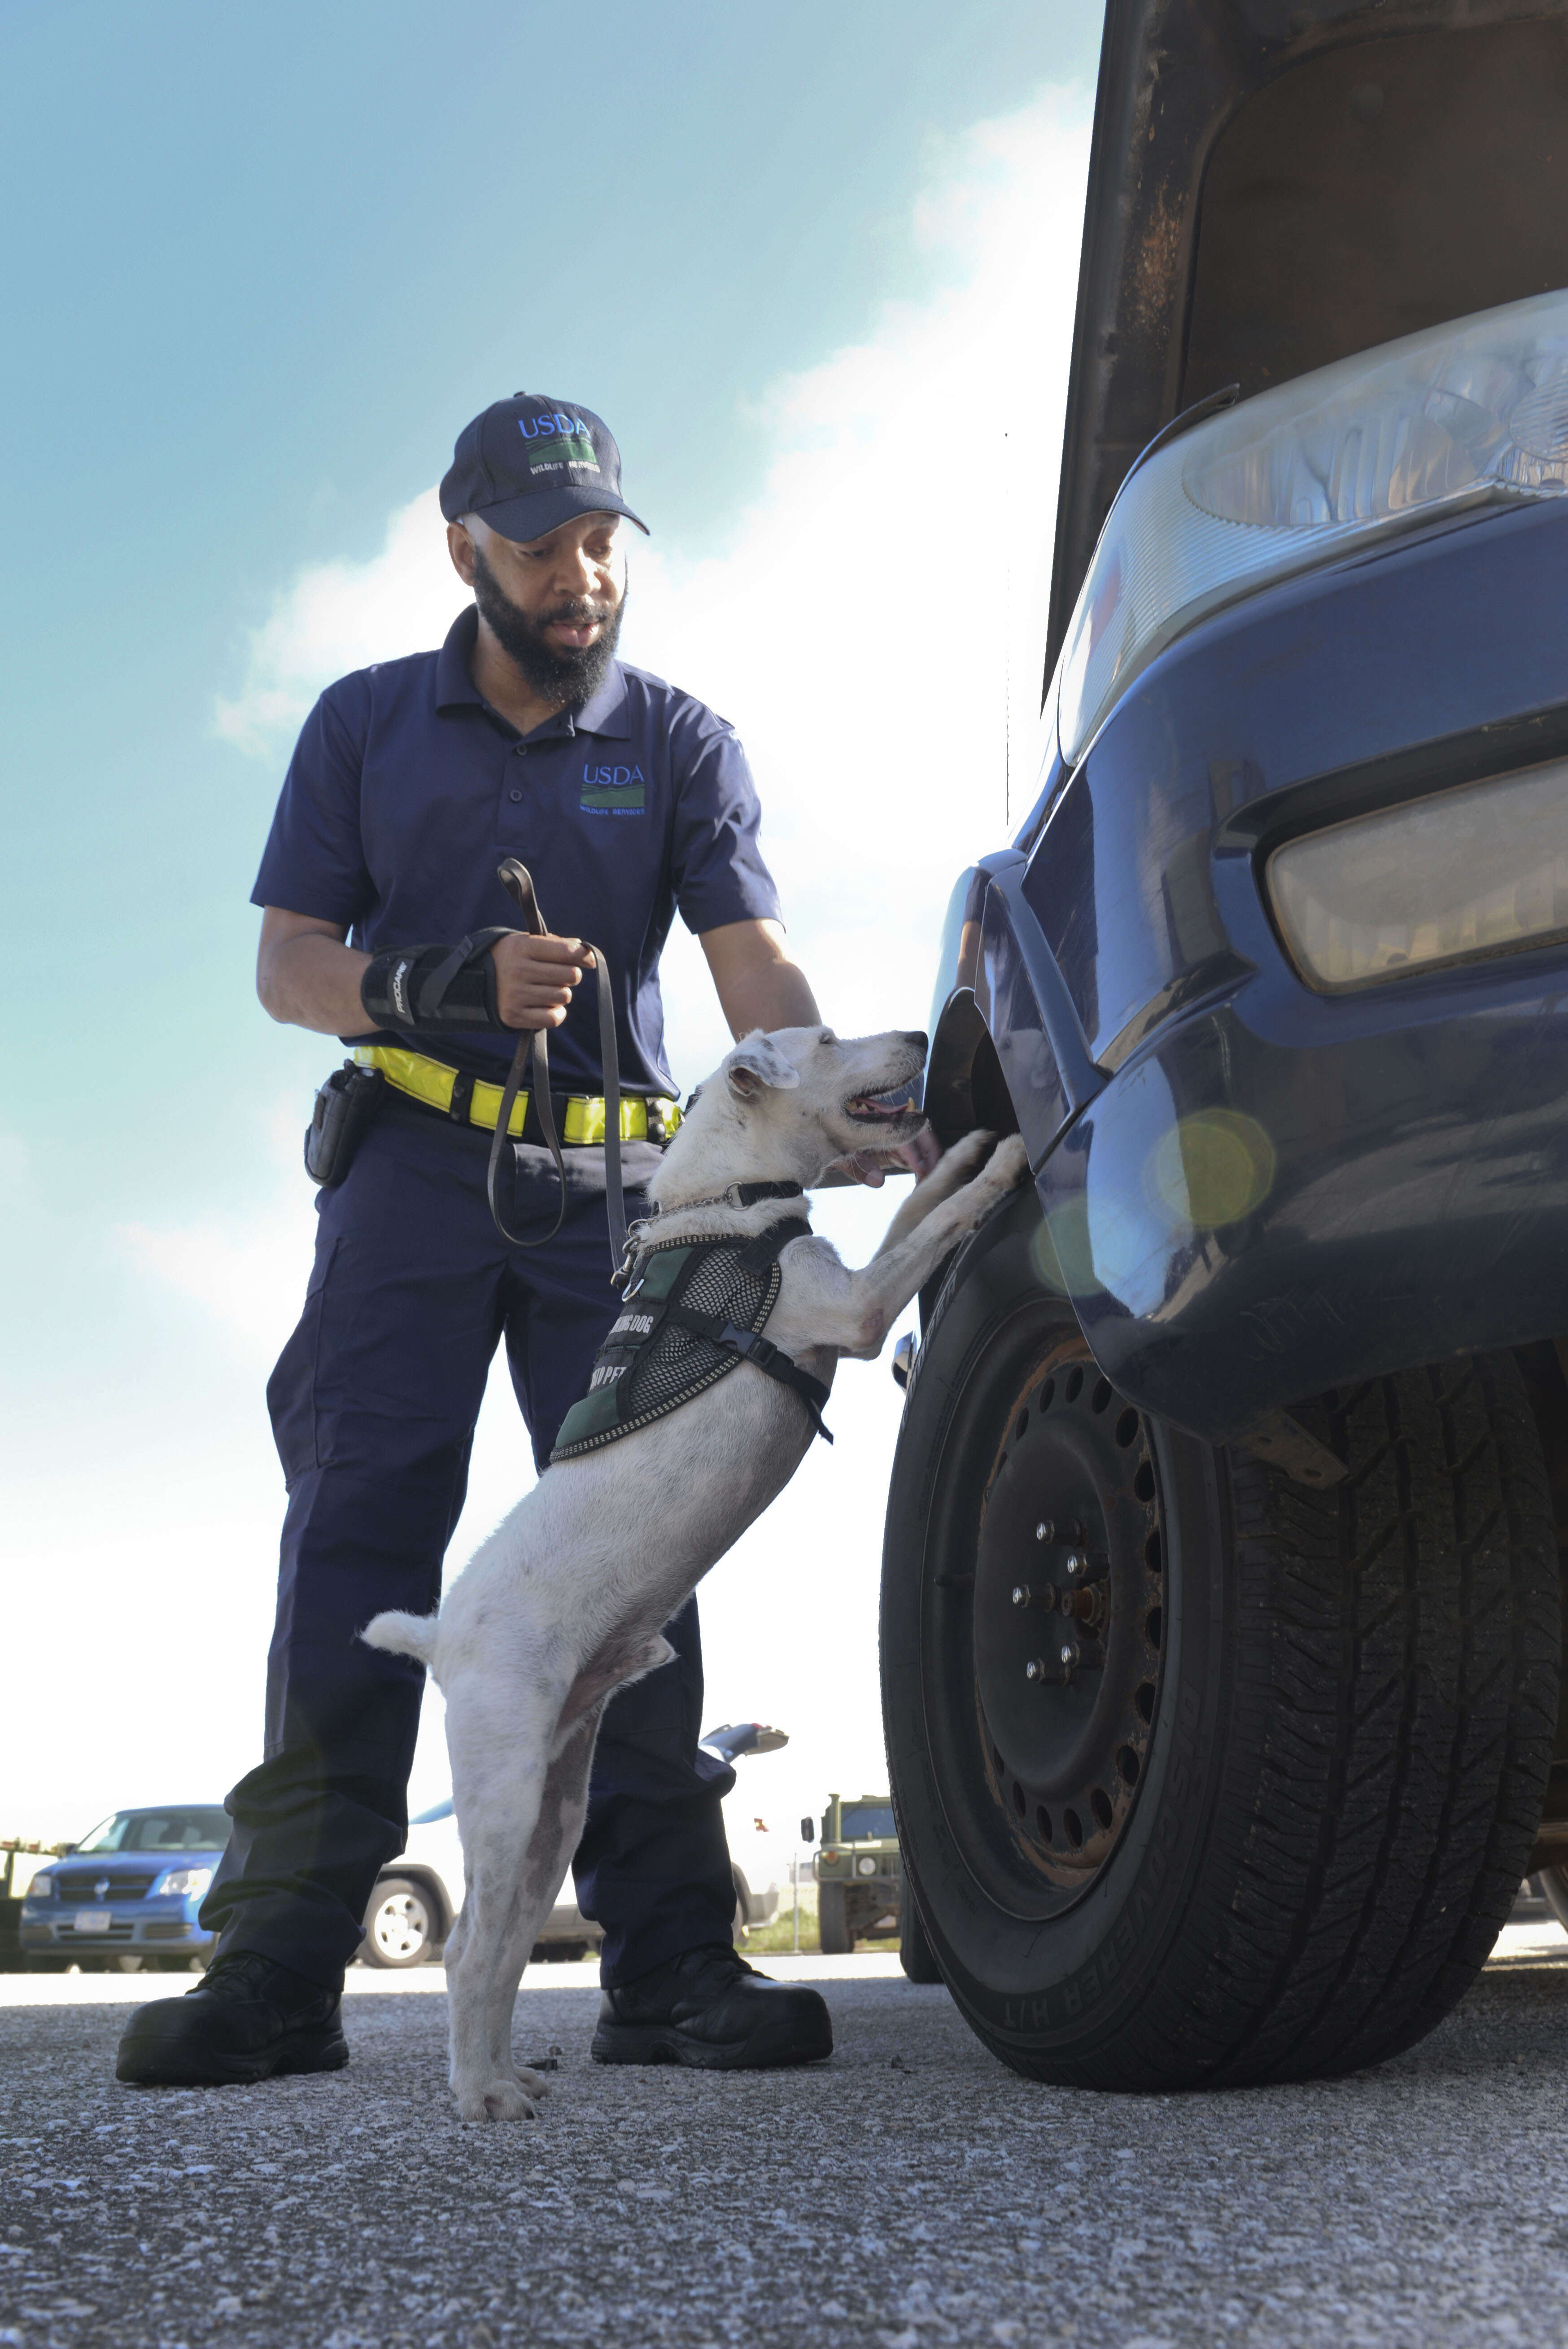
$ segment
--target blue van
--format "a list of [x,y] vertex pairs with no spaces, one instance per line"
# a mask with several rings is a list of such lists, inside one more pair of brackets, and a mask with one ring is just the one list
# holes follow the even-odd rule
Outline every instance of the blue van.
[[25,1967],[27,1971],[63,1971],[75,1963],[84,1971],[203,1970],[217,1938],[201,1928],[198,1912],[232,1831],[232,1822],[220,1805],[191,1805],[116,1812],[66,1854],[36,1872],[23,1898],[19,1930]]
[[941,948],[925,1102],[944,1140],[978,1124],[1024,1134],[1035,1181],[971,1238],[925,1295],[889,1499],[881,1620],[885,1724],[903,1865],[934,1962],[981,2039],[1021,2073],[1066,2085],[1149,2090],[1331,2075],[1393,2055],[1431,2030],[1477,1975],[1525,1875],[1568,1861],[1568,1707],[1563,1704],[1562,1571],[1568,1537],[1568,6],[1549,0],[1109,0],[1066,422],[1036,802],[1016,836],[958,878]]

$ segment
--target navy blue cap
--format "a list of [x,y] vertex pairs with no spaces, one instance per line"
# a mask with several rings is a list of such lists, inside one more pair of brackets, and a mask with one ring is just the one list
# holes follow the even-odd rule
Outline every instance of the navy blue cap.
[[620,495],[620,457],[615,440],[601,419],[581,405],[521,392],[490,406],[458,436],[452,465],[440,483],[440,510],[449,522],[474,512],[501,536],[522,543],[537,540],[577,515],[594,512],[622,513],[646,533],[647,527]]

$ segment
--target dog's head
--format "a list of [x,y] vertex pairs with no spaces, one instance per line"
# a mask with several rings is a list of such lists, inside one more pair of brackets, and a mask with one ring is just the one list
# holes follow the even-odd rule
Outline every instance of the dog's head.
[[841,1040],[830,1029],[813,1026],[752,1034],[739,1041],[698,1092],[654,1183],[654,1197],[660,1204],[738,1181],[791,1178],[810,1186],[835,1159],[866,1148],[891,1150],[918,1134],[926,1122],[917,1096],[927,1048],[924,1034],[903,1030],[859,1040]]

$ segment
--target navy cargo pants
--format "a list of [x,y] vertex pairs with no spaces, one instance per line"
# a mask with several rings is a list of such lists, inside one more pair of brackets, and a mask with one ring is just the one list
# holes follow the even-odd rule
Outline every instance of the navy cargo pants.
[[[318,1242],[304,1313],[268,1384],[269,1409],[288,1487],[275,1629],[269,1658],[264,1759],[229,1795],[235,1832],[201,1916],[228,1951],[255,1951],[327,1985],[355,1953],[377,1871],[405,1847],[407,1793],[425,1676],[422,1667],[359,1643],[355,1633],[380,1609],[433,1610],[446,1550],[464,1502],[472,1433],[496,1345],[504,1337],[514,1388],[542,1467],[614,1314],[600,1152],[566,1152],[571,1187],[562,1230],[534,1252],[507,1247],[491,1220],[484,1185],[490,1138],[391,1098],[365,1135],[345,1181],[320,1195]],[[704,1689],[695,1599],[666,1628],[676,1659],[611,1700],[597,1744],[584,1833],[574,1863],[579,1907],[604,1927],[602,1970],[607,1986],[632,1981],[689,1947],[729,1940],[735,1899],[720,1806],[735,1775],[697,1746]],[[542,1148],[513,1150],[500,1204],[511,1229],[527,1237],[548,1230],[559,1195],[554,1168]],[[626,1145],[628,1182],[646,1182],[657,1160],[651,1144]],[[657,1524],[658,1495],[647,1495],[647,1524]]]

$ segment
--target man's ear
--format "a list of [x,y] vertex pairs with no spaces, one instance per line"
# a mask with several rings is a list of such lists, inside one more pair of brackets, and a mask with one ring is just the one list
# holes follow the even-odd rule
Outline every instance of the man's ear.
[[724,1073],[730,1095],[742,1102],[754,1102],[765,1088],[786,1090],[799,1086],[799,1071],[767,1034],[758,1031],[738,1043],[724,1064]]

